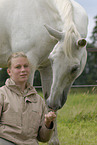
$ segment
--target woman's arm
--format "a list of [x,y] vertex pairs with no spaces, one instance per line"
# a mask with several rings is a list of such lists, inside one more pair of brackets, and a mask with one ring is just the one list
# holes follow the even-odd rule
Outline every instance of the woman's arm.
[[56,117],[55,112],[52,112],[52,111],[48,113],[46,105],[42,105],[44,106],[43,109],[43,115],[42,115],[40,127],[38,132],[38,136],[37,137],[38,141],[43,142],[48,142],[50,139],[54,129],[54,122],[52,121],[54,121]]
[[0,117],[1,119],[2,110],[3,110],[4,98],[2,93],[0,89]]
[[2,110],[2,106],[0,104],[0,117],[1,119]]

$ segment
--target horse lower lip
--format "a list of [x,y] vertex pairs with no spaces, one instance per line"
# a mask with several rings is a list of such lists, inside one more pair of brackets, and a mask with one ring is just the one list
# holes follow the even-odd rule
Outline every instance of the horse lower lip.
[[56,101],[58,102],[53,101],[55,100],[53,98],[51,102],[50,98],[49,97],[46,101],[49,109],[52,110],[56,111],[62,108],[65,103],[67,99],[67,94],[69,89],[65,89],[67,90],[64,90],[62,94],[60,94],[57,98],[59,97],[61,99]]

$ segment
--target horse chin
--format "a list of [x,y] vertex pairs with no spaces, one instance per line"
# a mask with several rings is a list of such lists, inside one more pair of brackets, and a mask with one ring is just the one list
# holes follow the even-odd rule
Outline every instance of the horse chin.
[[[52,99],[48,98],[46,101],[48,108],[52,110],[56,111],[62,108],[65,103],[67,99],[67,92],[65,92],[65,89],[62,94],[55,98],[58,98],[57,101],[55,101]],[[52,101],[51,102],[51,100],[52,100]]]

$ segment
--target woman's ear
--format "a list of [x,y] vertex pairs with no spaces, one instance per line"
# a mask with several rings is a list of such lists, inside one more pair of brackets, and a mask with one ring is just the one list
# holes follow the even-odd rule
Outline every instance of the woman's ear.
[[8,67],[7,72],[9,76],[11,75],[10,70]]

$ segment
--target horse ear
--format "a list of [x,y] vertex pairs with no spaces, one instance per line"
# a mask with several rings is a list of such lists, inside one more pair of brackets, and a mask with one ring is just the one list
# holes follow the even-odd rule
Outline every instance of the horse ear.
[[64,35],[63,32],[61,32],[57,30],[56,30],[49,26],[45,24],[46,25],[44,25],[47,30],[51,36],[55,37],[57,40],[61,40],[62,39]]
[[87,41],[83,38],[79,40],[78,39],[77,44],[78,46],[83,47],[87,44]]

